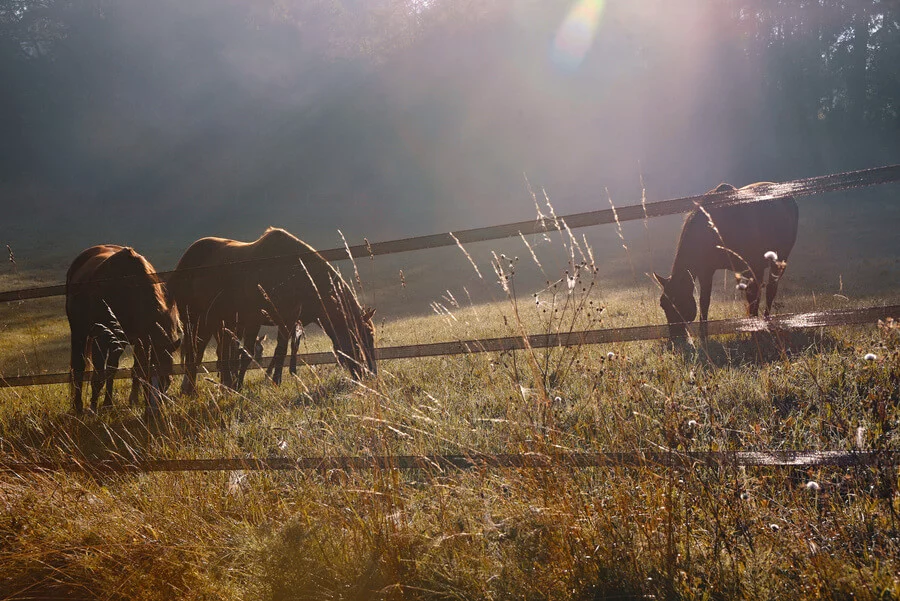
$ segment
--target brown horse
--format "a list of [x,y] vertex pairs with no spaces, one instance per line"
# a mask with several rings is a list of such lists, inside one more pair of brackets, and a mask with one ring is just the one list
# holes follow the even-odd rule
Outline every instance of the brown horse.
[[133,384],[131,394],[132,403],[136,402],[139,392],[143,388],[148,410],[153,410],[158,406],[159,396],[167,390],[173,367],[172,355],[181,342],[178,336],[179,323],[177,310],[166,302],[164,286],[157,280],[154,268],[145,258],[130,248],[113,245],[100,245],[86,249],[72,263],[66,276],[66,310],[71,332],[71,360],[70,381],[75,413],[83,412],[82,387],[89,341],[93,371],[92,382],[91,409],[96,411],[99,394],[106,385],[104,406],[112,403],[112,379],[126,342],[132,345],[134,353]]
[[[705,209],[702,203],[687,216],[681,232],[670,277],[654,276],[662,289],[660,304],[666,314],[671,338],[677,338],[686,336],[686,323],[695,320],[697,307],[694,297],[694,279],[700,285],[700,305],[701,337],[706,338],[706,327],[714,272],[719,269],[735,271],[739,288],[745,292],[749,316],[757,316],[765,269],[769,269],[764,316],[768,317],[790,254],[796,239],[798,224],[798,208],[792,197]],[[706,194],[736,190],[732,185],[722,184]],[[769,184],[761,182],[740,188],[751,193],[757,193],[757,187]]]
[[[196,394],[196,373],[204,351],[212,336],[217,338],[219,368],[223,384],[240,389],[245,370],[249,365],[260,327],[266,324],[276,325],[279,331],[275,359],[279,381],[288,341],[296,323],[318,323],[332,341],[339,362],[350,371],[353,378],[360,378],[367,371],[375,375],[374,330],[371,320],[374,311],[362,309],[349,287],[334,268],[311,247],[284,230],[270,227],[258,240],[248,243],[213,237],[203,238],[192,244],[183,255],[168,282],[169,299],[177,305],[184,319],[187,343],[182,350],[185,368],[182,392]],[[233,370],[239,356],[240,364],[237,376]]]

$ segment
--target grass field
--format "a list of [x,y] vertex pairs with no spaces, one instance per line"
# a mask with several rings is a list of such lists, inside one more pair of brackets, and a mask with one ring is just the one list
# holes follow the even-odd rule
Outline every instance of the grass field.
[[[526,469],[265,473],[161,473],[136,475],[0,474],[0,598],[135,599],[774,599],[897,599],[900,595],[900,504],[897,472],[893,467],[808,469],[704,467],[679,472],[649,464],[642,467]],[[0,457],[9,460],[134,457],[173,458],[589,451],[768,449],[900,449],[900,328],[872,326],[801,332],[781,337],[731,336],[680,349],[658,342],[381,362],[378,377],[356,384],[334,366],[306,368],[276,388],[255,371],[241,394],[223,390],[212,376],[202,381],[198,398],[172,397],[158,422],[143,422],[141,409],[127,407],[128,383],[118,382],[115,410],[77,418],[71,414],[66,386],[0,389]],[[669,261],[673,237],[647,232],[650,248],[640,248],[643,224],[634,224],[628,256],[615,239],[594,246],[593,255],[614,257],[594,270],[584,268],[571,294],[564,280],[553,289],[540,282],[564,278],[565,260],[577,251],[555,239],[545,246],[538,265],[521,245],[499,264],[512,276],[508,295],[478,248],[470,250],[485,279],[480,279],[458,249],[426,256],[417,268],[401,259],[358,263],[366,300],[378,306],[378,346],[662,322],[657,295],[642,272]],[[884,277],[896,273],[896,251],[885,243],[876,257],[825,278],[820,277],[810,236],[799,244],[781,292],[780,312],[896,302],[900,293]],[[60,298],[1,307],[0,369],[4,375],[67,370],[68,332]],[[743,310],[727,277],[716,290],[711,318],[740,316]],[[301,351],[327,350],[326,338],[312,330]],[[850,244],[829,246],[827,252],[840,255]]]

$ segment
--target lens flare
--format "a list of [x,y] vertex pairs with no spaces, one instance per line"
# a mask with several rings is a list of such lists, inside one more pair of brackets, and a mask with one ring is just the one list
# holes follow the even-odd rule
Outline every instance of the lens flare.
[[560,67],[566,70],[573,71],[578,69],[594,42],[605,6],[605,0],[578,0],[571,9],[558,30],[553,42],[552,53],[554,62]]

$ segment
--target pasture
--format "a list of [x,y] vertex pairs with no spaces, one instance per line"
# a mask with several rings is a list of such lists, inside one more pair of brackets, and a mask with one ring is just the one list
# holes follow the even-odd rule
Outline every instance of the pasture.
[[[672,469],[649,462],[637,466],[536,469],[313,470],[293,472],[207,472],[134,474],[0,473],[0,592],[4,598],[134,599],[348,599],[897,598],[900,594],[900,520],[895,467],[745,468],[727,465]],[[378,378],[356,383],[335,366],[306,367],[276,388],[254,370],[240,394],[223,388],[214,374],[200,377],[197,398],[179,396],[177,377],[159,421],[144,422],[141,408],[127,406],[128,382],[117,381],[114,411],[72,416],[67,386],[0,388],[0,451],[3,461],[244,457],[305,457],[670,450],[897,450],[900,439],[900,328],[886,324],[722,338],[676,347],[662,341],[380,362]],[[458,249],[436,252],[397,280],[393,258],[358,263],[363,296],[377,300],[377,345],[384,346],[664,322],[656,288],[638,274],[650,263],[668,263],[674,236],[647,236],[634,225],[627,254],[609,228],[597,232],[592,255],[610,260],[584,265],[570,293],[564,270],[572,244],[554,233],[532,258],[523,246],[496,245],[499,265],[510,278],[504,291],[477,248],[468,248],[485,277],[480,279]],[[886,245],[871,255],[873,268],[848,271],[848,288],[819,278],[817,240],[828,239],[827,228],[810,227],[822,214],[810,203],[801,206],[801,238],[779,296],[778,312],[896,303],[899,295],[879,270],[895,273],[896,252]],[[67,370],[68,332],[60,298],[4,305],[0,365],[3,375]],[[738,317],[744,310],[730,277],[716,280],[710,318]],[[330,350],[328,338],[311,327],[300,352]],[[850,254],[852,236],[826,250],[832,255]],[[443,257],[446,270],[429,266],[432,256]]]

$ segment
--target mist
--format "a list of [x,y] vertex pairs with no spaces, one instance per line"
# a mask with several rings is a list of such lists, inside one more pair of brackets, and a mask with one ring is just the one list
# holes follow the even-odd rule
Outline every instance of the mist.
[[[319,248],[339,246],[338,228],[353,244],[534,218],[536,209],[527,184],[542,198],[545,190],[558,214],[636,203],[645,189],[648,201],[701,193],[724,181],[739,185],[761,180],[780,180],[892,163],[900,159],[900,10],[895,3],[857,0],[801,3],[771,0],[601,1],[476,0],[278,1],[0,0],[0,192],[2,237],[22,258],[41,257],[60,266],[88,245],[115,241],[145,250],[159,268],[171,267],[191,241],[210,234],[252,241],[269,225],[283,227]],[[654,235],[673,243],[678,219],[655,225]],[[625,231],[631,237],[643,236],[638,224]],[[613,230],[603,232],[618,247]]]

